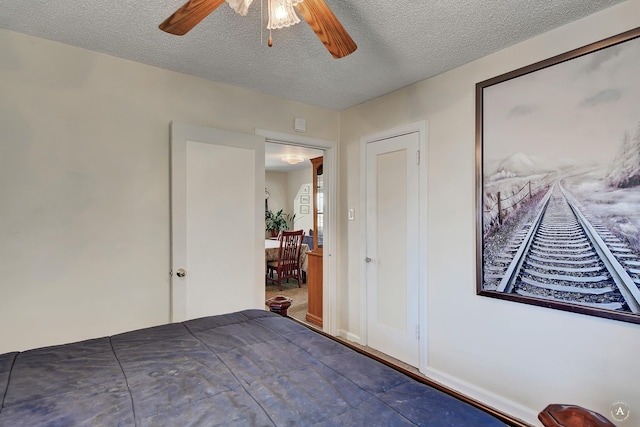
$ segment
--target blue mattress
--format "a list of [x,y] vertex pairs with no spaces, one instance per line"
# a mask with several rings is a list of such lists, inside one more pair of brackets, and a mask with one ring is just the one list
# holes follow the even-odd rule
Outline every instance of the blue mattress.
[[118,335],[63,345],[0,355],[0,426],[181,426],[375,426],[401,426],[406,425],[479,427],[505,425],[491,415],[374,360],[284,317],[260,310],[248,310],[139,330]]

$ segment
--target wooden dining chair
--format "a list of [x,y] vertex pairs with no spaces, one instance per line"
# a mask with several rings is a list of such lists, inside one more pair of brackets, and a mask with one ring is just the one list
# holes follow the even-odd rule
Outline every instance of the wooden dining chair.
[[[301,287],[302,277],[301,272],[300,259],[302,242],[304,235],[304,230],[296,231],[282,231],[279,237],[280,243],[278,257],[277,261],[272,261],[267,263],[267,273],[266,278],[267,282],[277,283],[281,292],[282,290],[282,281],[286,279],[296,279],[298,283],[298,287]],[[273,278],[273,273],[276,273],[276,278]]]

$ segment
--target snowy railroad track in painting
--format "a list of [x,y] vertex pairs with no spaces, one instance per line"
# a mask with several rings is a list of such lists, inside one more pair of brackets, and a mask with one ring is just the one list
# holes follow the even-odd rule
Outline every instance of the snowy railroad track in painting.
[[499,280],[496,291],[610,310],[618,310],[640,314],[640,260],[625,244],[594,219],[586,217],[573,197],[557,183],[551,188],[542,201],[540,210],[529,226],[519,232],[503,256],[503,269],[495,268],[491,275],[494,280]]

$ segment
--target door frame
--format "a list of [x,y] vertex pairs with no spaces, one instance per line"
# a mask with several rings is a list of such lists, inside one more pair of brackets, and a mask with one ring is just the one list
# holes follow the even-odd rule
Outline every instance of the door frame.
[[[427,176],[428,171],[427,142],[427,120],[422,120],[361,137],[360,142],[360,176],[361,194],[365,194],[364,188],[367,184],[367,144],[382,140],[417,132],[419,139],[420,162],[418,191],[419,197],[418,205],[419,225],[417,236],[419,240],[418,273],[419,312],[418,316],[419,332],[419,369],[422,373],[428,368],[427,303],[427,239],[428,185]],[[367,257],[367,218],[366,195],[360,198],[360,210],[362,217],[360,224],[360,259],[358,264],[360,272],[360,345],[368,345],[367,314],[367,288],[368,288],[365,258]]]
[[255,134],[264,137],[266,141],[295,146],[299,146],[317,149],[324,151],[323,167],[324,185],[326,192],[325,200],[328,200],[324,211],[325,221],[323,240],[323,331],[336,337],[339,322],[337,316],[337,267],[336,263],[337,235],[337,180],[338,158],[337,141],[314,138],[305,136],[272,131],[256,128]]

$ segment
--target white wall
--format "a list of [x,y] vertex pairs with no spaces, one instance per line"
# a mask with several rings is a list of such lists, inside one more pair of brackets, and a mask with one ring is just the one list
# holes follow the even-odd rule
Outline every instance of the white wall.
[[288,183],[289,193],[291,196],[291,202],[289,210],[291,213],[295,213],[295,225],[294,229],[298,230],[300,229],[304,230],[305,235],[309,235],[309,230],[313,228],[313,204],[309,205],[309,214],[303,214],[300,212],[299,203],[296,205],[296,197],[299,201],[300,192],[303,185],[307,185],[309,189],[309,193],[306,194],[311,198],[313,197],[312,190],[313,169],[310,166],[309,168],[293,171],[288,173]]
[[99,336],[169,322],[169,122],[175,120],[254,134],[254,128],[293,133],[294,117],[307,117],[307,135],[335,141],[339,136],[339,113],[192,77],[0,29],[0,231],[0,353]]
[[426,260],[428,271],[428,341],[424,344],[428,351],[429,374],[448,384],[452,384],[481,399],[537,424],[536,414],[550,403],[571,403],[583,405],[607,415],[611,403],[621,400],[631,404],[633,417],[625,425],[640,425],[640,388],[637,383],[640,373],[640,325],[626,323],[477,296],[475,292],[475,83],[633,28],[640,25],[640,1],[632,0],[425,81],[343,112],[341,116],[340,218],[339,235],[348,237],[339,241],[340,283],[344,284],[339,291],[341,328],[354,336],[360,336],[360,216],[356,214],[356,221],[347,221],[346,208],[358,207],[361,193],[359,137],[420,120],[428,120],[428,254]]
[[281,209],[286,213],[290,213],[291,209],[288,181],[288,173],[282,172],[269,171],[265,173],[265,185],[270,194],[268,206],[271,211],[276,212]]
[[283,172],[269,171],[265,172],[265,185],[270,194],[269,203],[269,207],[274,213],[281,209],[288,215],[296,214],[296,224],[295,226],[298,230],[301,226],[308,235],[309,228],[313,228],[313,215],[307,215],[306,220],[300,221],[303,216],[297,211],[294,205],[294,200],[302,184],[310,184],[312,179],[312,168],[305,169],[288,172]]

